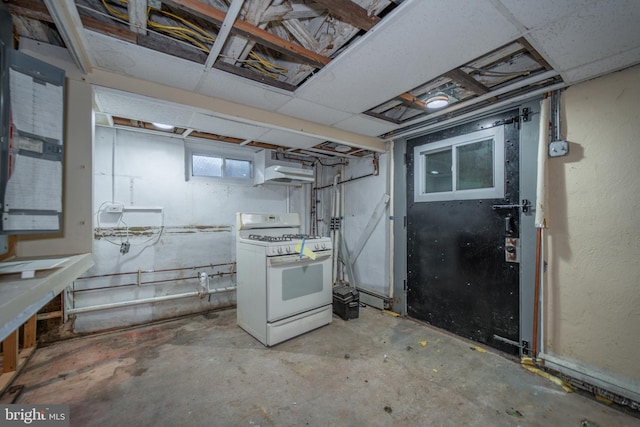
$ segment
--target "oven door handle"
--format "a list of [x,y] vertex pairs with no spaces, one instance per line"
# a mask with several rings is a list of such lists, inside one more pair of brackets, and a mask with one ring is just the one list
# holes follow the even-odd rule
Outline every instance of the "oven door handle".
[[315,260],[313,260],[309,257],[305,255],[301,257],[298,255],[294,255],[278,257],[268,257],[268,266],[280,266],[290,264],[294,264],[304,262],[322,261],[330,257],[331,253],[327,253],[317,254]]

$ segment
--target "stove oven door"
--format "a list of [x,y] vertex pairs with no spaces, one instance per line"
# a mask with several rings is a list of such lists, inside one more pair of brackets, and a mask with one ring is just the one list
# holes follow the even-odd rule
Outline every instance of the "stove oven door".
[[296,314],[311,310],[322,306],[326,306],[332,303],[331,282],[331,251],[316,252],[316,259],[312,260],[306,256],[292,255],[267,257],[267,314],[268,322],[274,322]]

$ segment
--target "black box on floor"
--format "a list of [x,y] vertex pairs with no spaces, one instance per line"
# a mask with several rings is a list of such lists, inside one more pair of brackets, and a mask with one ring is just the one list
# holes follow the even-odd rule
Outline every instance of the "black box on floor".
[[349,287],[348,285],[338,285],[333,288],[333,312],[344,320],[354,319],[359,317],[359,293],[357,289]]

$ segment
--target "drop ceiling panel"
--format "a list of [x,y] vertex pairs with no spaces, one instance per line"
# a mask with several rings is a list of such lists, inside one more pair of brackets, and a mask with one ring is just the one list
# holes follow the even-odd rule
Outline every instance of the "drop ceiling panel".
[[306,136],[284,131],[275,129],[272,129],[260,136],[260,141],[282,146],[296,148],[310,148],[325,141],[326,140]]
[[[536,47],[549,61],[557,71],[563,72],[611,57],[636,48],[640,46],[640,4],[635,0],[609,0],[595,3],[588,7],[581,9],[564,19],[557,21],[532,32],[528,36]],[[628,65],[632,65],[633,61],[630,57]],[[568,79],[568,83],[575,82]]]
[[237,138],[240,138],[253,140],[258,138],[265,133],[266,129],[261,127],[246,124],[223,119],[204,113],[197,112],[193,114],[191,121],[189,123],[188,127],[200,131]]
[[519,31],[489,0],[433,2],[408,0],[403,3],[380,23],[316,74],[311,80],[295,92],[299,97],[325,106],[355,113],[360,113],[469,61],[518,37]]
[[129,94],[122,93],[106,89],[97,89],[95,93],[96,101],[102,112],[115,116],[136,120],[165,123],[180,127],[188,127],[193,111],[192,109],[169,103],[160,100]]
[[293,97],[286,91],[248,80],[243,78],[214,68],[206,72],[202,77],[198,85],[198,92],[210,96],[214,96],[223,99],[267,110],[273,111],[282,106]]
[[499,0],[509,11],[517,21],[529,30],[534,29],[564,18],[578,11],[602,0],[565,0],[561,1],[555,0],[535,0],[535,3],[530,0]]
[[186,90],[193,90],[203,73],[201,65],[179,58],[154,51],[91,31],[85,31],[87,42],[95,64],[101,69],[142,79]]
[[331,125],[352,116],[352,114],[343,112],[333,108],[328,108],[306,100],[300,99],[292,99],[279,109],[278,112],[287,115],[327,125]]
[[392,123],[362,115],[354,115],[347,119],[337,123],[333,126],[344,130],[369,136],[377,137],[393,130],[397,128],[397,125]]
[[614,71],[619,70],[640,63],[640,46],[630,51],[606,58],[602,60],[593,62],[562,73],[563,78],[567,81],[574,82],[578,82],[593,78]]

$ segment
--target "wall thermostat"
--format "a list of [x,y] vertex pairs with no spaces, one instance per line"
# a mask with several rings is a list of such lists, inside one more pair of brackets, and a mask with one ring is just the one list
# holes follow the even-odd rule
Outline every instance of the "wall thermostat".
[[569,151],[569,146],[567,141],[562,140],[552,141],[554,142],[549,143],[548,149],[548,153],[549,157],[558,157],[567,155]]

